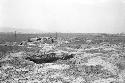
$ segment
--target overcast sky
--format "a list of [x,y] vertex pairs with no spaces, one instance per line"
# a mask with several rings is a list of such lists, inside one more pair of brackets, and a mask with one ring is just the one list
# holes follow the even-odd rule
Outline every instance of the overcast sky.
[[0,0],[0,31],[8,32],[12,31],[25,32],[70,32],[97,33],[116,33],[125,32],[125,0]]

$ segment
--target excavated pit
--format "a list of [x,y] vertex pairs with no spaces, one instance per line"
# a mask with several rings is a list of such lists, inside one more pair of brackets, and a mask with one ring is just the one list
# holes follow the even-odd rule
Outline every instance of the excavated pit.
[[74,55],[73,54],[60,57],[56,56],[56,54],[52,53],[51,54],[47,54],[43,56],[37,57],[27,57],[26,60],[28,60],[32,61],[37,64],[48,63],[52,63],[57,61],[58,60],[67,60],[74,57]]

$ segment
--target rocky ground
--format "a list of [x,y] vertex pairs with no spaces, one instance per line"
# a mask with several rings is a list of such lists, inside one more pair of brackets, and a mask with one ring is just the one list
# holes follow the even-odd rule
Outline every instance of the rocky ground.
[[[78,49],[72,49],[67,47],[67,51],[59,48],[54,49],[58,56],[60,55],[60,56],[65,54],[68,53],[68,54],[64,56],[67,56],[71,54],[75,54],[74,55],[72,58],[64,59],[66,60],[60,59],[59,59],[53,62],[45,63],[40,63],[38,64],[30,60],[26,59],[26,57],[29,57],[28,53],[22,52],[15,53],[11,53],[7,55],[2,59],[0,61],[0,83],[125,83],[125,56],[124,49],[120,47],[122,46],[110,45],[111,46],[105,45],[94,45],[88,48],[86,47]],[[73,50],[71,51],[69,53],[69,50]]]

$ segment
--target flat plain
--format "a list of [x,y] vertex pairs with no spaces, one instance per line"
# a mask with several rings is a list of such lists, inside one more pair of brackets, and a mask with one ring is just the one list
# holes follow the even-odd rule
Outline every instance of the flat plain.
[[96,33],[98,34],[92,33],[54,33],[32,34],[21,34],[21,33],[16,35],[16,39],[13,33],[1,33],[0,36],[0,83],[125,83],[125,35],[123,34],[108,34],[104,33],[102,34]]

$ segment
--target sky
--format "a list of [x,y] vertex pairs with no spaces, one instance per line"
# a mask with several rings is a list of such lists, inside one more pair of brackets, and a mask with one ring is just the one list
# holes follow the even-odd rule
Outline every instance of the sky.
[[67,33],[71,32],[76,33],[119,33],[124,32],[125,34],[125,0],[0,0],[0,32],[9,32],[13,31],[22,32],[39,32],[37,33],[46,32],[62,32]]

